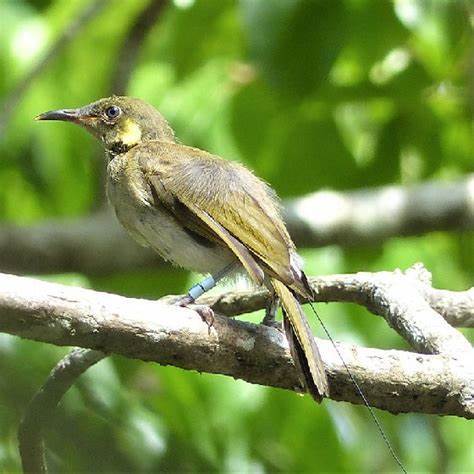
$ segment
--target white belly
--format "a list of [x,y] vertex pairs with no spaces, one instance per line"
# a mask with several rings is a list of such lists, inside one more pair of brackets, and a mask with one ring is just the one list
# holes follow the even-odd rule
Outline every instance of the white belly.
[[169,213],[150,204],[145,197],[138,196],[129,189],[119,189],[126,184],[118,182],[113,182],[109,180],[107,190],[109,199],[115,210],[117,217],[121,223],[135,240],[142,245],[151,247],[165,259],[178,266],[200,273],[214,273],[221,270],[235,259],[231,251],[218,245],[210,247],[201,244],[184,231],[182,227]]

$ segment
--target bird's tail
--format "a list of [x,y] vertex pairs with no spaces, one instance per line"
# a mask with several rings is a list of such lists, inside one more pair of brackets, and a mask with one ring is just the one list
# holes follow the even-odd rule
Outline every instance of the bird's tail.
[[280,281],[272,278],[271,283],[281,303],[284,315],[284,325],[285,333],[289,343],[290,351],[296,366],[304,378],[303,382],[307,390],[318,403],[329,393],[328,383],[320,353],[302,307],[290,289]]

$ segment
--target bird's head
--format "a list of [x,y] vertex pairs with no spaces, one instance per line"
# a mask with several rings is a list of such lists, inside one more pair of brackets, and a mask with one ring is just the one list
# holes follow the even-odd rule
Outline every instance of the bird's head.
[[154,107],[140,99],[118,96],[104,98],[82,107],[74,109],[57,109],[37,115],[36,120],[57,120],[75,123],[83,127],[96,137],[102,141],[107,151],[114,155],[124,153],[140,143],[152,140],[174,142],[174,132],[163,117]]

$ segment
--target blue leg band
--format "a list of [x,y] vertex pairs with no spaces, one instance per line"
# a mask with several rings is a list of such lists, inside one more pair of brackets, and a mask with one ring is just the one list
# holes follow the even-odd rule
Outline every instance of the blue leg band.
[[192,301],[194,301],[206,292],[211,289],[216,285],[216,281],[212,275],[206,278],[202,281],[192,287],[188,292],[188,296],[194,300]]

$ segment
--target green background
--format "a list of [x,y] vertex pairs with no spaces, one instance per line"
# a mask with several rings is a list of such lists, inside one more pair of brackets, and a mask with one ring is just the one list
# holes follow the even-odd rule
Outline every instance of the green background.
[[[411,184],[430,179],[454,179],[474,170],[473,110],[474,98],[473,3],[459,0],[314,0],[178,0],[169,3],[137,52],[136,63],[125,93],[148,100],[168,118],[181,141],[247,164],[272,185],[283,199],[324,188],[344,190],[388,184]],[[65,398],[45,436],[52,471],[91,471],[294,472],[298,471],[379,472],[397,471],[365,408],[328,401],[318,408],[311,399],[288,392],[252,385],[221,376],[192,373],[112,356],[87,372]],[[83,216],[103,206],[103,162],[98,144],[82,130],[65,124],[35,124],[31,118],[47,109],[79,106],[111,93],[122,43],[147,1],[114,0],[86,25],[30,84],[9,118],[0,143],[0,219],[5,223],[32,224],[47,218]],[[432,273],[435,286],[450,289],[466,289],[474,280],[474,235],[442,232],[416,237],[391,239],[376,245],[346,249],[338,246],[302,250],[308,274],[388,270],[422,261]],[[77,0],[0,0],[0,95],[7,96],[87,2]],[[466,420],[413,414],[395,416],[377,411],[390,438],[409,471],[449,472],[474,471],[472,426]],[[4,471],[20,470],[15,431],[26,405],[66,349],[0,335],[0,468]],[[196,277],[178,269],[159,269],[100,276],[76,274],[46,276],[54,281],[149,298],[183,292]],[[320,311],[334,338],[380,348],[407,348],[407,344],[382,320],[357,307],[344,304],[320,305]]]

